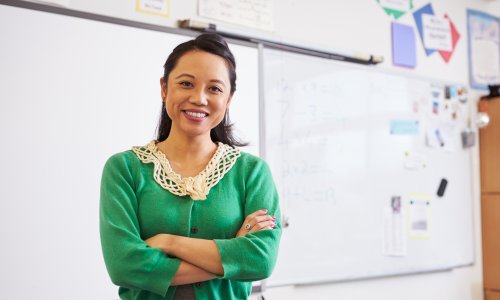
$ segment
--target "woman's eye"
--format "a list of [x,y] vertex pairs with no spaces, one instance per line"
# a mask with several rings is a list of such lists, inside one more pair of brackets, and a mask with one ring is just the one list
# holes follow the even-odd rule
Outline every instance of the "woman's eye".
[[209,89],[213,92],[221,93],[223,92],[222,89],[216,86],[214,86]]
[[191,87],[192,85],[192,83],[187,81],[181,81],[183,82],[179,82],[179,85],[186,87]]

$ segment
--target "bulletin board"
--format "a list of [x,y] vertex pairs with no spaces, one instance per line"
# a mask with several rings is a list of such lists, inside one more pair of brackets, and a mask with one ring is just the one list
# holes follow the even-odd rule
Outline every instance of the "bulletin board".
[[459,85],[383,72],[378,69],[266,48],[263,52],[264,111],[264,154],[273,172],[281,199],[284,227],[277,267],[267,284],[272,286],[340,281],[442,270],[471,264],[474,260],[472,206],[472,165],[470,148],[462,147],[461,133],[468,128],[469,104],[466,90]]

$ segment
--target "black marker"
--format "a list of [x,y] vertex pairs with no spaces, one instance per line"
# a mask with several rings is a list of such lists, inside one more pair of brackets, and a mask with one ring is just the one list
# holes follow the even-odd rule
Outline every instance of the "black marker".
[[448,182],[445,178],[442,178],[440,182],[439,187],[437,193],[438,196],[441,197],[443,196]]

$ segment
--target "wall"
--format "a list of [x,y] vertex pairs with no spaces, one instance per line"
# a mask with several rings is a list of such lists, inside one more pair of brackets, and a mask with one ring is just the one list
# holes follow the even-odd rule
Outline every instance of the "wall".
[[[405,74],[411,74],[458,83],[468,83],[466,8],[472,8],[500,16],[500,1],[462,0],[436,1],[432,2],[435,13],[439,15],[446,13],[451,17],[461,36],[451,60],[447,65],[437,53],[426,58],[419,38],[417,38],[417,67],[413,70],[392,67],[391,58],[390,19],[374,0],[334,1],[320,0],[275,0],[275,33],[260,33],[226,24],[226,28],[245,33],[255,34],[287,43],[310,45],[323,49],[344,50],[383,55],[386,61],[378,66],[382,68],[389,69]],[[267,299],[403,299],[478,300],[483,298],[482,288],[480,205],[478,150],[476,146],[474,150],[474,203],[476,264],[451,271],[371,280],[311,286],[286,287],[269,289],[265,294]],[[135,13],[135,1],[113,0],[101,1],[71,0],[70,8],[161,25],[175,27],[178,19],[189,18],[203,20],[197,16],[197,1],[171,1],[171,13],[169,18]],[[413,24],[412,15],[405,15],[398,20],[402,23]],[[414,0],[414,4],[417,9],[429,2]],[[473,91],[470,98],[475,101],[481,93]],[[472,101],[471,106],[476,107]]]

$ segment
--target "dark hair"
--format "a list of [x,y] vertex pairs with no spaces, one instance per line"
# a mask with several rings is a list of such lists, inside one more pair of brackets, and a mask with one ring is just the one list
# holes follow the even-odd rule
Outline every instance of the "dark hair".
[[[168,78],[171,71],[175,68],[178,61],[183,55],[191,51],[198,50],[204,51],[213,54],[217,55],[225,59],[228,70],[231,87],[230,94],[232,96],[236,89],[236,74],[235,70],[236,66],[235,59],[223,37],[217,34],[211,33],[200,35],[194,39],[178,45],[168,57],[164,65],[164,72],[163,79],[165,83],[168,82]],[[234,137],[231,124],[229,118],[227,110],[223,119],[215,128],[211,129],[210,135],[213,142],[220,142],[232,146],[246,146],[247,144]],[[162,102],[161,114],[157,129],[157,140],[160,142],[165,140],[169,135],[172,125],[172,121],[166,112],[165,102]]]

